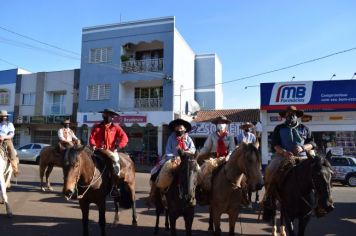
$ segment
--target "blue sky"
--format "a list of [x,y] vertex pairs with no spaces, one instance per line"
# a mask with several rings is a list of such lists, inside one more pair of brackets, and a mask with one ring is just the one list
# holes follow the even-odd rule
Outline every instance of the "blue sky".
[[[223,82],[280,68],[347,49],[356,48],[356,0],[303,0],[295,1],[277,0],[273,1],[241,0],[181,0],[177,1],[161,0],[140,1],[104,0],[34,0],[30,1],[18,0],[1,0],[0,5],[0,26],[13,31],[79,54],[81,46],[81,31],[83,27],[120,22],[120,14],[122,21],[127,21],[168,16],[175,16],[178,30],[196,53],[217,53],[223,65]],[[282,71],[223,85],[224,97],[224,108],[258,108],[260,104],[259,87],[244,87],[257,85],[262,82],[270,82],[289,81],[294,75],[296,80],[327,80],[336,73],[335,80],[350,79],[356,71],[356,50],[351,51],[308,64]],[[80,56],[72,54],[64,57],[56,55],[65,53],[48,48],[52,53],[37,48],[33,50],[33,46],[44,48],[43,45],[22,38],[0,29],[0,70],[11,69],[16,65],[34,72],[80,68]]]

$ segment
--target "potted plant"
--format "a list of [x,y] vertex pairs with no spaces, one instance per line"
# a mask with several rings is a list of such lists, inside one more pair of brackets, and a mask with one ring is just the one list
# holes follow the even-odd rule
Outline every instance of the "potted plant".
[[129,60],[129,57],[126,55],[121,55],[121,61],[124,62]]

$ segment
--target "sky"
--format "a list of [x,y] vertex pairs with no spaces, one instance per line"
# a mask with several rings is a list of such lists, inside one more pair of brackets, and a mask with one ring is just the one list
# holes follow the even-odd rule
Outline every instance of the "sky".
[[[223,77],[224,109],[259,108],[260,104],[259,83],[289,81],[294,77],[294,81],[306,81],[351,79],[356,71],[356,0],[300,0],[296,1],[278,0],[153,0],[146,1],[117,0],[0,0],[0,71],[20,67],[32,72],[55,71],[80,68],[81,34],[84,27],[138,20],[170,16],[175,16],[176,27],[195,53],[216,53],[221,61]],[[247,77],[286,67],[346,50],[352,50],[309,63],[279,71],[245,79],[240,79]],[[55,49],[19,36],[8,30],[57,47],[67,51]]]

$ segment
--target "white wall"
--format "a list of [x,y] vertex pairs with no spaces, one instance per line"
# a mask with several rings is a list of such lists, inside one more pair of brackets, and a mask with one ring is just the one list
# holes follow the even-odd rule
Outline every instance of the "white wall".
[[22,76],[21,85],[21,89],[19,103],[19,115],[21,116],[30,115],[28,116],[33,116],[35,112],[35,106],[23,106],[22,103],[22,98],[24,93],[35,93],[36,91],[36,81],[37,74],[35,73],[33,74],[26,74]]
[[[187,101],[194,99],[194,66],[195,54],[180,34],[175,28],[174,35],[174,41],[173,64],[173,71],[174,91],[173,95],[180,95],[181,91],[180,90],[181,85],[183,85],[183,88],[181,96],[181,108],[180,105],[180,96],[175,96],[174,98],[173,111],[178,114],[180,110],[183,113],[185,109],[185,105]],[[191,90],[184,90],[189,89]]]

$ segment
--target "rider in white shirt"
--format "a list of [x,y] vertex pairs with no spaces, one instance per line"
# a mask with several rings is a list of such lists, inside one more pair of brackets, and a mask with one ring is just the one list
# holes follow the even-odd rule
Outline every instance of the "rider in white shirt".
[[74,133],[73,130],[70,129],[70,122],[69,118],[62,123],[63,127],[58,130],[58,135],[59,141],[62,145],[66,147],[70,147],[74,145],[75,144],[80,144],[80,142],[79,140]]

